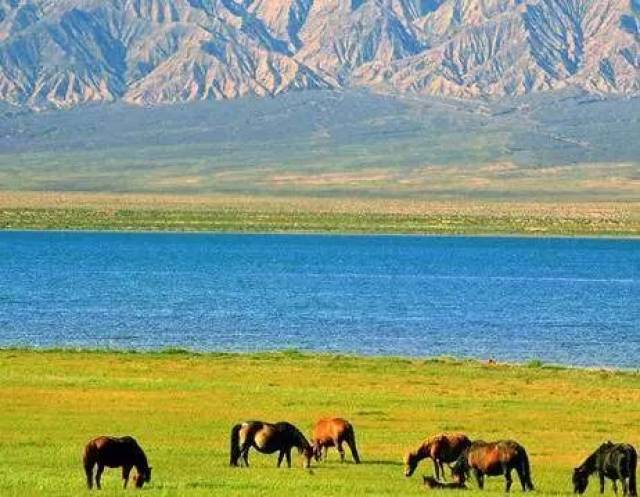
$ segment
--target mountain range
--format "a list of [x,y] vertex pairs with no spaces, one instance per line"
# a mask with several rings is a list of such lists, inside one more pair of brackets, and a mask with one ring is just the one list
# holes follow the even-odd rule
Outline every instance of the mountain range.
[[119,101],[146,106],[150,105],[273,95],[299,90],[367,90],[375,93],[495,100],[540,92],[563,90],[618,96],[640,96],[640,0],[0,0],[0,103],[32,109],[66,108],[85,103]]

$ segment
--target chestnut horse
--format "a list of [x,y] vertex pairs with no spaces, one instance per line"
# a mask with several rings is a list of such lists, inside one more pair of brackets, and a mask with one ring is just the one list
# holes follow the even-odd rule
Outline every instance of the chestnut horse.
[[83,452],[83,463],[86,475],[88,489],[93,489],[93,468],[97,465],[95,480],[97,488],[101,490],[101,477],[105,467],[113,468],[122,467],[122,477],[124,481],[124,487],[126,489],[132,467],[136,468],[135,486],[140,489],[145,482],[149,482],[151,477],[151,467],[149,467],[146,455],[135,439],[129,436],[119,438],[115,437],[100,436],[88,442]]
[[461,453],[471,445],[470,439],[465,434],[440,434],[427,439],[415,450],[407,453],[404,458],[405,470],[405,476],[408,477],[412,475],[420,461],[427,458],[431,458],[434,462],[435,474],[436,479],[440,479],[440,474],[445,478],[443,463],[451,463],[457,460]]
[[509,492],[512,483],[511,472],[514,468],[518,475],[523,491],[535,490],[531,479],[530,468],[528,456],[524,447],[512,440],[503,440],[494,442],[475,441],[460,456],[452,467],[452,473],[459,481],[468,475],[472,470],[480,489],[484,488],[484,476],[491,476],[504,475],[506,481],[505,492]]
[[340,455],[341,462],[345,461],[345,452],[342,445],[344,442],[348,445],[355,463],[359,464],[360,460],[356,445],[355,436],[353,427],[347,420],[340,418],[323,418],[318,421],[314,427],[311,441],[315,457],[318,462],[324,453],[324,460],[326,460],[329,447],[336,447]]
[[637,496],[636,481],[637,454],[634,447],[628,444],[615,444],[610,441],[603,444],[585,460],[583,464],[574,469],[573,475],[574,493],[583,494],[587,487],[589,475],[598,472],[600,484],[600,493],[604,493],[605,477],[612,480],[614,491],[617,495],[617,479],[621,482],[623,489],[623,495],[629,495],[633,497]]
[[260,421],[249,421],[234,425],[231,431],[230,444],[230,466],[238,466],[241,461],[247,467],[249,466],[248,455],[251,446],[261,453],[270,454],[279,451],[277,467],[281,466],[282,460],[286,456],[287,465],[291,468],[291,449],[295,446],[304,457],[303,468],[309,468],[313,451],[311,446],[300,430],[288,422],[268,423]]

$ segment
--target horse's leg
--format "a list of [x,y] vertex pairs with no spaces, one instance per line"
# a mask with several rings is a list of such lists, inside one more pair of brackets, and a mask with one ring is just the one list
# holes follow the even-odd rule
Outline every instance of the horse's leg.
[[89,465],[90,464],[86,464],[85,467],[85,471],[88,489],[91,490],[93,487],[93,464]]
[[346,442],[350,449],[353,459],[356,464],[360,464],[360,460],[356,445],[355,438],[356,437],[351,436],[346,439]]
[[249,452],[251,445],[250,443],[246,443],[242,445],[240,450],[242,461],[244,461],[244,463],[245,467],[249,467],[249,459],[248,461]]
[[438,462],[440,470],[440,473],[442,477],[443,481],[446,481],[446,476],[442,460],[439,459]]
[[288,448],[285,452],[286,459],[288,467],[289,468],[291,468],[291,448]]
[[285,454],[285,452],[283,448],[282,450],[280,450],[278,457],[277,465],[278,469],[280,467]]
[[[621,475],[620,479],[623,491],[623,496],[626,497],[628,493],[628,488],[624,477],[622,476]],[[617,485],[616,480],[613,480],[614,487],[614,491],[617,496]]]
[[519,480],[521,484],[523,492],[527,491],[528,487],[527,486],[527,480],[526,475],[522,467],[519,463],[516,467],[516,471],[518,475]]
[[98,464],[96,475],[95,480],[96,478],[96,487],[99,489],[101,489],[101,480],[102,474],[104,470],[104,466],[100,464]]
[[326,463],[328,456],[328,449],[329,447],[325,445],[323,448],[323,461],[325,461]]
[[126,490],[130,474],[132,468],[133,467],[124,465],[122,468],[122,477],[124,481],[123,486],[124,490],[125,488]]
[[503,465],[503,471],[505,478],[505,493],[509,493],[512,484],[511,469],[508,465]]
[[345,459],[345,453],[344,449],[342,445],[342,440],[338,440],[334,442],[336,443],[335,444],[339,453],[341,463],[344,463]]
[[[623,469],[619,466],[617,470],[618,472],[618,477],[621,483],[623,490],[623,496],[627,496],[629,488],[628,487],[627,482],[623,473]],[[616,481],[615,479],[612,480],[615,486]],[[616,493],[617,495],[617,491],[616,489]]]
[[479,488],[480,489],[482,490],[484,486],[484,477],[483,473],[479,470],[474,468],[473,472]]
[[599,471],[598,473],[599,477],[600,487],[600,493],[603,494],[604,494],[605,486],[605,476],[603,472]]

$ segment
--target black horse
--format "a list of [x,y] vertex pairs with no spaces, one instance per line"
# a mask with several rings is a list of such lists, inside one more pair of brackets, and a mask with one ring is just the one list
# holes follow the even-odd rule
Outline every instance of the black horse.
[[304,457],[303,467],[308,469],[313,453],[313,449],[300,430],[288,422],[268,423],[260,421],[249,421],[236,425],[232,428],[230,440],[230,466],[238,466],[241,460],[245,466],[249,467],[248,456],[249,451],[252,446],[261,453],[269,454],[279,452],[277,467],[281,465],[283,458],[286,457],[288,467],[291,467],[291,449],[295,446]]
[[628,444],[617,444],[610,441],[603,444],[580,465],[574,469],[572,478],[574,487],[574,493],[583,494],[587,488],[589,476],[597,471],[600,482],[600,493],[604,493],[605,477],[612,480],[614,491],[617,495],[617,479],[621,482],[623,489],[623,495],[633,497],[637,496],[636,477],[637,454],[635,448]]

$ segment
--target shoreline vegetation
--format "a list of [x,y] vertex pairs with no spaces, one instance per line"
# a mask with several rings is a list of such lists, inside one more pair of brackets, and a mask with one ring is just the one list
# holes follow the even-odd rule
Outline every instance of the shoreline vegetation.
[[[571,470],[606,439],[640,444],[640,392],[637,372],[547,367],[536,362],[522,366],[466,360],[386,358],[312,354],[295,351],[250,354],[194,353],[178,349],[143,353],[103,351],[37,350],[0,348],[0,398],[6,399],[0,418],[0,496],[67,496],[85,492],[81,461],[82,448],[89,439],[102,434],[135,436],[147,454],[155,475],[144,494],[168,496],[279,495],[343,496],[348,495],[424,495],[421,474],[433,474],[433,463],[425,460],[411,479],[403,476],[402,456],[429,435],[441,432],[465,432],[473,439],[513,438],[527,448],[530,458],[537,495],[557,495],[571,492]],[[329,462],[313,463],[313,471],[304,471],[297,453],[291,470],[276,468],[276,457],[251,453],[251,468],[228,468],[230,426],[245,419],[292,422],[308,435],[318,417],[341,415],[354,424],[363,464],[340,463],[336,451],[329,452]],[[472,484],[465,496],[502,495],[503,478],[490,478],[483,493]],[[120,471],[108,469],[102,481],[107,495],[121,494]],[[587,495],[597,493],[597,482],[592,481]]]
[[581,365],[547,362],[534,358],[522,362],[497,360],[493,358],[484,358],[445,355],[439,356],[368,355],[353,353],[323,352],[293,348],[288,348],[259,351],[232,351],[200,350],[178,347],[169,347],[153,349],[140,349],[60,346],[46,347],[22,346],[0,346],[0,355],[9,353],[26,354],[56,354],[137,357],[189,357],[215,360],[220,359],[235,359],[239,358],[262,359],[267,358],[301,360],[319,359],[330,360],[346,360],[368,362],[384,361],[421,364],[438,364],[519,369],[542,369],[546,370],[607,373],[637,376],[640,380],[640,368],[623,368],[607,365]]
[[60,192],[0,192],[0,230],[71,230],[287,233],[402,234],[492,235],[637,237],[640,233],[640,202],[572,201],[553,202],[472,200],[430,201],[391,198],[291,197],[235,196],[230,195],[208,196],[145,194],[111,194]]

